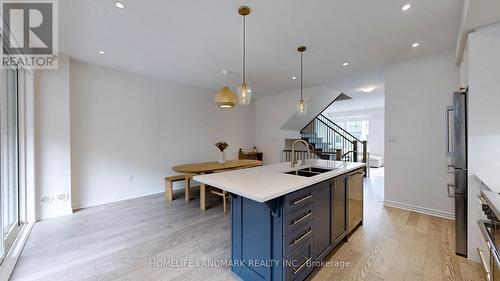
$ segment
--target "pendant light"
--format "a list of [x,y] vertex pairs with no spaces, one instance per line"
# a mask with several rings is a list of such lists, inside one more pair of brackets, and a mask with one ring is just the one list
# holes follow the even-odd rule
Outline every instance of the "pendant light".
[[300,99],[297,104],[296,106],[297,110],[298,115],[305,115],[307,111],[307,105],[303,99],[303,53],[306,49],[306,47],[305,46],[301,46],[297,48],[300,53]]
[[243,78],[242,84],[238,87],[237,92],[239,103],[242,105],[248,105],[250,102],[252,93],[252,89],[250,87],[246,82],[246,16],[250,14],[250,8],[246,6],[240,6],[239,9],[239,13],[243,18],[243,65],[242,63],[243,72],[242,70]]
[[230,90],[230,88],[226,86],[222,88],[219,92],[217,92],[214,99],[217,106],[221,108],[231,108],[235,106],[237,101],[237,100],[236,96],[234,92]]

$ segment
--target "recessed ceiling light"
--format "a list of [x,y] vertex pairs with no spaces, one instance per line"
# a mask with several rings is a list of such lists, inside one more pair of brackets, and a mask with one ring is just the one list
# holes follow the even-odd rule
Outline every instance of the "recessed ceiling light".
[[298,78],[296,76],[292,76],[292,80],[296,80]]
[[401,9],[403,10],[401,11],[406,11],[410,9],[411,7],[411,5],[409,4],[405,4]]
[[120,2],[116,2],[115,5],[117,8],[123,9],[125,6],[124,4]]
[[97,54],[104,55],[107,53],[105,51],[101,50],[97,52],[99,53]]
[[418,47],[420,44],[418,43],[413,43],[412,46],[414,48]]
[[341,65],[344,66],[348,66],[350,64],[347,62],[345,62]]
[[360,91],[365,93],[369,93],[373,91],[375,88],[376,87],[370,86],[372,87],[361,88]]

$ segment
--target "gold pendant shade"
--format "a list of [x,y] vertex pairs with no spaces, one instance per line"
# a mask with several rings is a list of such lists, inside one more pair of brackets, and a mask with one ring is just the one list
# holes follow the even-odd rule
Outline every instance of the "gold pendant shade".
[[226,86],[221,89],[221,90],[217,92],[214,99],[217,106],[217,107],[224,108],[231,108],[235,106],[237,101],[237,98],[234,92],[230,90],[230,88]]

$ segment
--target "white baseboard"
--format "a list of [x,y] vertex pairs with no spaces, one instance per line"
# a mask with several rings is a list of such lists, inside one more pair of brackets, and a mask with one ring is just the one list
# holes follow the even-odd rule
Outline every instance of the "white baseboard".
[[147,190],[135,192],[113,196],[82,202],[77,202],[72,204],[73,211],[74,210],[85,208],[106,204],[136,198],[152,195],[164,192],[164,187],[160,189]]
[[73,210],[70,208],[61,209],[55,208],[49,209],[51,208],[44,210],[42,209],[39,214],[38,219],[39,220],[43,220],[56,217],[73,214]]
[[442,218],[454,220],[455,218],[455,214],[453,213],[445,212],[437,210],[421,207],[409,204],[397,202],[386,200],[384,200],[383,204],[385,206],[397,208],[415,212]]
[[[77,202],[72,204],[72,209],[75,210],[91,207],[97,206],[110,203],[126,200],[147,196],[162,193],[164,193],[164,187],[159,189],[151,189],[143,191],[124,194],[113,196],[103,198],[99,199],[81,202]],[[181,186],[174,186],[173,191],[181,190],[185,189],[183,185]],[[191,190],[194,188],[199,188],[199,185],[191,185]]]

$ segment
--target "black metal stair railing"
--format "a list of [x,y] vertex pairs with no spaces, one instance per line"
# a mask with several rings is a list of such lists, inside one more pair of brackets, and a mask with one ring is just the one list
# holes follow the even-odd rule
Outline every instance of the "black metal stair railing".
[[[367,142],[360,140],[322,114],[319,114],[300,131],[302,138],[310,143],[314,147],[313,158],[332,160],[339,160],[355,162],[367,162]],[[304,151],[296,151],[295,159],[300,159],[307,156]],[[292,157],[292,150],[284,150],[286,161],[290,161]]]

